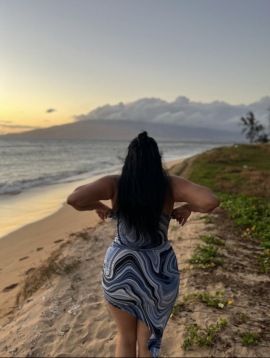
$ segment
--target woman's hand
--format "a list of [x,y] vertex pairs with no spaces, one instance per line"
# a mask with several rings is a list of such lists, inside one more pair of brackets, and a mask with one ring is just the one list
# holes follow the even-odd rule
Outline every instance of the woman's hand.
[[173,208],[172,214],[172,218],[176,219],[178,223],[182,226],[187,222],[187,220],[191,214],[192,211],[189,205],[190,204],[185,204],[181,206],[174,209]]
[[99,208],[95,210],[95,211],[100,218],[100,219],[104,221],[112,212],[112,209],[103,204],[102,203],[102,207]]

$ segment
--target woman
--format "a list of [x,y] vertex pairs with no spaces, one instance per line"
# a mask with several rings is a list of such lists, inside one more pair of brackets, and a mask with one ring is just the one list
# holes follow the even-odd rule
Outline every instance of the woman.
[[[180,177],[168,176],[163,169],[159,150],[156,141],[144,132],[130,142],[121,175],[108,175],[92,183],[77,188],[68,198],[67,202],[78,210],[95,210],[101,219],[106,219],[109,215],[117,220],[117,230],[115,239],[108,249],[105,255],[102,284],[105,298],[108,302],[108,306],[117,326],[118,336],[115,357],[136,357],[136,344],[138,348],[137,356],[142,357],[157,357],[159,350],[163,333],[178,294],[179,284],[179,273],[175,254],[167,238],[168,227],[171,217],[175,218],[181,226],[185,224],[192,211],[201,212],[209,212],[219,205],[219,201],[210,189],[195,184]],[[111,207],[106,206],[99,200],[111,200]],[[180,206],[174,208],[174,202],[185,202]]]

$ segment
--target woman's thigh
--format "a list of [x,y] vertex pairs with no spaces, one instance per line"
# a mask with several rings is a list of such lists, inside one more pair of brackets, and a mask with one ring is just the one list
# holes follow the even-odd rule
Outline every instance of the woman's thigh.
[[108,304],[108,309],[111,314],[113,317],[117,327],[118,333],[123,337],[127,337],[132,341],[136,342],[137,336],[137,318],[131,314],[125,311],[113,306],[110,304]]

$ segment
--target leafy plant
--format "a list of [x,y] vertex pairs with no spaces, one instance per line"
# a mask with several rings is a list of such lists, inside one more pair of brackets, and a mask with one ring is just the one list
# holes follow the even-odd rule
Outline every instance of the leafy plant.
[[258,344],[260,340],[260,335],[258,333],[254,332],[244,332],[242,335],[242,339],[241,341],[243,345],[248,346],[254,346]]
[[179,302],[175,304],[172,311],[171,316],[172,317],[176,316],[179,312],[183,311],[185,307],[185,303],[183,302]]
[[211,294],[206,292],[200,292],[190,293],[184,296],[184,302],[187,303],[197,301],[201,302],[207,306],[212,307],[218,308],[219,309],[223,309],[231,300],[224,298],[224,292],[222,291],[216,291],[216,293],[215,294]]
[[225,319],[221,319],[215,324],[213,324],[208,327],[204,329],[200,327],[196,324],[192,324],[187,326],[186,329],[187,336],[183,342],[182,347],[185,351],[186,350],[191,346],[194,344],[198,346],[198,347],[207,346],[212,346],[217,335],[217,334],[220,330],[228,325],[228,321]]
[[203,246],[199,245],[195,248],[195,252],[188,261],[190,263],[195,265],[200,268],[205,268],[218,266],[223,264],[223,261],[220,254],[218,250],[215,246],[211,245],[205,245]]

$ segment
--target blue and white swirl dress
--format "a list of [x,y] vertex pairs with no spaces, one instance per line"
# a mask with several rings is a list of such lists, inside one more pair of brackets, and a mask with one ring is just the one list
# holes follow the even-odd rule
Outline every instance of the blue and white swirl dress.
[[171,245],[168,240],[167,235],[170,217],[166,215],[162,215],[160,219],[159,228],[159,239],[153,243],[150,237],[140,235],[136,236],[136,230],[127,226],[122,218],[117,220],[117,231],[115,239],[106,252],[104,263],[102,285],[105,299],[114,306],[130,313],[145,323],[149,328],[152,334],[148,342],[148,348],[153,357],[157,357],[159,352],[163,332],[171,313],[178,294],[179,286],[179,271],[176,256]]

